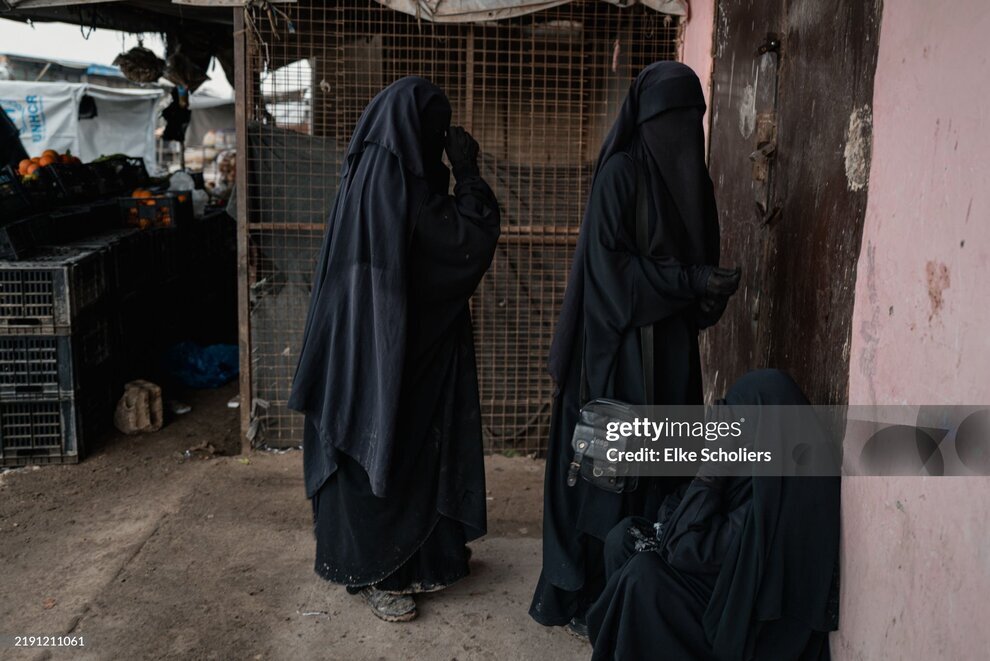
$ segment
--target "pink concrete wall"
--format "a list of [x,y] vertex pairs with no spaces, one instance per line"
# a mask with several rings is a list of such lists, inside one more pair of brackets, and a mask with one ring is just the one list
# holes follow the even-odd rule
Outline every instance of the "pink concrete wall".
[[[884,6],[873,107],[859,109],[850,122],[873,122],[873,151],[868,180],[868,206],[858,271],[850,355],[849,395],[851,403],[990,403],[990,102],[987,37],[990,33],[990,8],[984,0],[959,0],[937,9],[924,0],[902,0]],[[917,659],[990,659],[990,478],[846,478],[843,487],[843,543],[841,629],[832,639],[836,660]],[[714,0],[691,0],[691,18],[685,28],[682,57],[701,77],[709,94]],[[865,176],[855,149],[847,149],[847,186],[861,186]]]
[[[862,252],[859,261],[851,343],[849,392],[851,403],[990,403],[990,165],[990,88],[987,84],[990,8],[984,0],[960,0],[938,8],[924,0],[884,3],[873,105],[873,151]],[[832,639],[836,659],[990,659],[990,625],[987,621],[990,592],[990,478],[853,478],[843,481],[843,588],[840,632]]]
[[693,68],[701,81],[706,100],[711,108],[710,97],[713,63],[712,52],[715,9],[715,0],[690,0],[688,18],[683,30],[683,40],[681,50],[681,61]]

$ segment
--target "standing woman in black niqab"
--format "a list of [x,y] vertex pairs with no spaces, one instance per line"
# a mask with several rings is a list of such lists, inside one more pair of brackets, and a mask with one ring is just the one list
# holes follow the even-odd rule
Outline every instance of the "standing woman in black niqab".
[[[697,331],[717,322],[738,284],[739,272],[717,268],[719,256],[719,229],[712,184],[706,167],[702,118],[706,107],[699,80],[690,68],[677,62],[657,62],[644,69],[633,84],[600,153],[550,357],[550,371],[557,386],[551,422],[544,492],[543,568],[530,609],[531,617],[547,626],[569,625],[573,631],[586,636],[585,613],[604,587],[602,543],[611,528],[629,514],[654,515],[665,493],[674,486],[669,480],[640,478],[636,490],[620,494],[607,492],[581,480],[572,488],[565,483],[572,456],[571,439],[581,405],[587,400],[604,397],[639,404],[702,404],[703,398]],[[646,403],[639,328],[654,325],[654,397]],[[641,174],[646,188],[650,250],[642,251],[637,247],[636,216],[637,183]],[[586,389],[582,399],[582,365]]]
[[[462,128],[450,126],[451,108],[444,94],[426,79],[411,77],[394,82],[371,101],[360,119],[348,147],[338,191],[315,274],[310,308],[289,406],[305,414],[304,465],[306,492],[313,505],[317,574],[365,598],[377,616],[388,621],[408,621],[417,615],[412,594],[440,590],[468,574],[467,543],[486,532],[485,487],[477,377],[468,300],[491,262],[499,232],[499,210],[493,193],[481,178],[477,165],[478,145]],[[445,148],[456,179],[453,197],[448,194],[449,172],[441,160]]]

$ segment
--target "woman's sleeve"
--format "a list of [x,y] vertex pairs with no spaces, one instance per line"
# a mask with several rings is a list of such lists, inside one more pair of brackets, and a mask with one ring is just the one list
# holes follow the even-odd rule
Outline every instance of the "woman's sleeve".
[[432,195],[425,200],[418,215],[411,246],[412,258],[419,266],[414,284],[424,300],[466,299],[472,294],[491,263],[500,232],[499,210],[496,198],[490,188],[477,173],[461,174],[455,186],[454,195]]
[[624,219],[636,205],[636,167],[628,156],[616,156],[605,165],[589,201],[589,222],[593,223],[588,250],[591,263],[588,270],[595,286],[607,294],[624,302],[624,307],[628,307],[628,320],[631,327],[650,325],[675,314],[697,301],[704,291],[710,266],[684,265],[671,256],[642,255],[636,245],[635,237],[629,236]]
[[677,511],[667,523],[663,535],[661,552],[672,567],[685,572],[696,573],[714,573],[718,572],[732,542],[742,528],[749,506],[749,500],[728,512],[724,490],[729,478],[699,478],[692,481],[682,499]]

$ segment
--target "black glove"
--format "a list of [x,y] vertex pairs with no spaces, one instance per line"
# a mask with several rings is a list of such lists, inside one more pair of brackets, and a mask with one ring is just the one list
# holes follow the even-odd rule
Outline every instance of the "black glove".
[[706,282],[705,291],[699,302],[698,327],[702,329],[709,327],[718,322],[725,310],[729,299],[737,291],[741,276],[741,269],[725,269],[714,266]]
[[448,131],[445,147],[448,159],[457,178],[462,174],[479,173],[477,161],[479,152],[479,146],[476,140],[464,129],[458,126],[451,126]]
[[723,297],[727,298],[736,292],[741,278],[741,271],[739,268],[729,269],[714,267],[709,276],[706,285],[706,297]]

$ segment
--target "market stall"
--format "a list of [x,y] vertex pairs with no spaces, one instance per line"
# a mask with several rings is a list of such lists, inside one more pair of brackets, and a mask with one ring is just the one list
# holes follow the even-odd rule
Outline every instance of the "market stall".
[[[125,384],[141,379],[140,391],[161,387],[166,398],[195,378],[189,376],[190,364],[213,355],[199,349],[236,340],[234,221],[225,213],[225,198],[209,196],[187,172],[160,179],[150,177],[142,157],[122,154],[83,159],[66,151],[39,150],[21,134],[30,158],[0,168],[0,467],[78,461],[101,431],[116,421],[118,428],[141,428],[132,411],[121,400]],[[237,373],[236,348],[228,369],[228,379]]]

